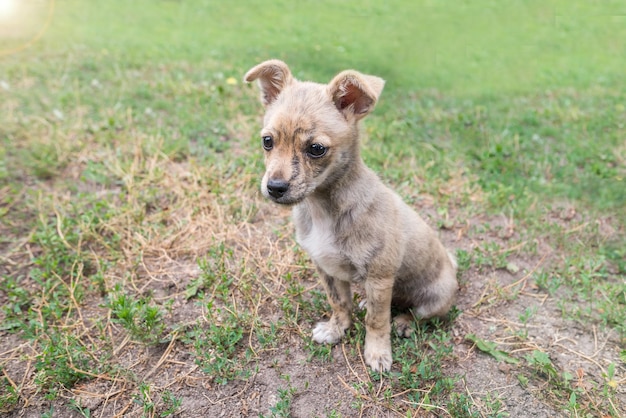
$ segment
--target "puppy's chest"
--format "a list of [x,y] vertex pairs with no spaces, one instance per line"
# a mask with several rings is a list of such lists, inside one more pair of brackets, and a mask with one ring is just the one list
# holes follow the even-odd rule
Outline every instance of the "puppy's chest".
[[350,262],[349,258],[345,255],[337,241],[337,237],[332,218],[319,213],[308,213],[300,217],[299,222],[296,220],[296,235],[298,243],[304,248],[316,264],[327,274],[337,279],[347,281],[353,281],[358,279],[356,267]]

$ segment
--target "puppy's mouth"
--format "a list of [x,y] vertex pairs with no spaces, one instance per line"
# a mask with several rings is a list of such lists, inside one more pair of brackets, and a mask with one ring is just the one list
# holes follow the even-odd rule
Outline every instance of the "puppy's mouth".
[[280,205],[288,206],[292,206],[297,204],[303,201],[305,199],[303,198],[296,199],[289,197],[278,197],[280,198],[272,197],[270,196],[269,198],[272,202],[277,203]]
[[295,198],[290,196],[274,197],[268,194],[264,195],[270,200],[274,202],[275,203],[286,206],[290,206],[295,205],[303,201],[304,197]]

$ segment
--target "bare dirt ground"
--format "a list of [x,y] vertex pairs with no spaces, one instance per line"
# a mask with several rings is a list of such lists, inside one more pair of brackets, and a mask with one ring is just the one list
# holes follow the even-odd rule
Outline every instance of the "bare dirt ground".
[[[303,314],[296,328],[283,330],[275,346],[260,347],[247,330],[240,345],[250,347],[256,355],[247,361],[240,358],[250,376],[221,384],[201,370],[197,363],[191,345],[183,343],[175,331],[169,341],[152,347],[132,342],[122,328],[109,324],[107,329],[114,344],[106,348],[121,372],[117,375],[96,375],[81,381],[52,402],[37,394],[34,387],[24,387],[21,407],[10,412],[6,417],[38,417],[53,410],[53,417],[78,417],[83,415],[69,407],[70,400],[89,410],[92,417],[135,416],[159,416],[166,406],[158,394],[167,389],[183,402],[175,416],[235,417],[272,416],[282,395],[290,400],[282,414],[297,417],[334,416],[392,417],[406,415],[409,409],[414,416],[450,416],[444,404],[430,408],[408,404],[405,393],[395,391],[394,377],[385,377],[379,381],[373,380],[360,357],[361,347],[353,341],[333,346],[329,360],[312,356],[306,339],[315,322]],[[516,231],[507,229],[506,220],[477,218],[441,230],[442,239],[449,248],[469,250],[490,241],[498,242],[504,248],[518,246],[507,258],[509,269],[472,265],[463,273],[457,306],[460,313],[449,326],[453,350],[443,366],[444,375],[458,378],[452,391],[472,398],[475,416],[547,417],[570,416],[569,412],[557,410],[547,380],[535,379],[523,384],[518,377],[522,366],[500,362],[479,350],[464,336],[471,334],[488,341],[498,342],[498,347],[518,357],[535,350],[545,351],[559,368],[572,374],[581,388],[590,387],[602,381],[607,365],[618,357],[621,342],[616,334],[598,325],[585,326],[564,318],[559,300],[538,289],[532,280],[533,274],[548,265],[555,257],[547,242],[534,242],[538,250],[531,257],[521,249],[525,244],[514,244]],[[291,270],[305,289],[305,299],[318,286],[312,270],[298,262],[303,256],[293,243],[289,213],[259,199],[257,216],[247,222],[225,224],[207,234],[218,241],[221,237],[233,250],[233,259],[246,259],[246,265],[265,264],[273,259],[273,279],[263,267],[258,272],[258,297],[253,304],[241,303],[241,309],[250,308],[264,326],[276,323],[283,315],[276,296],[284,294],[284,284],[274,279]],[[167,325],[191,323],[206,316],[206,306],[185,297],[184,290],[201,273],[195,258],[207,249],[196,244],[193,251],[173,255],[162,242],[153,244],[166,250],[144,252],[141,275],[133,284],[141,293],[152,292],[155,300],[173,299]],[[27,342],[2,330],[0,341],[0,353],[16,353],[2,371],[17,384],[31,381],[34,370]],[[80,312],[85,323],[107,315],[103,299],[92,297]],[[133,391],[139,381],[150,384],[155,409],[148,415]],[[621,387],[615,408],[626,414],[626,394]],[[520,316],[529,306],[537,311],[523,324]],[[209,220],[198,216],[196,228],[210,228]],[[571,222],[574,228],[582,221],[576,218],[566,220],[557,222]],[[431,208],[421,207],[421,212],[428,216]],[[493,401],[501,401],[501,406],[494,408]]]

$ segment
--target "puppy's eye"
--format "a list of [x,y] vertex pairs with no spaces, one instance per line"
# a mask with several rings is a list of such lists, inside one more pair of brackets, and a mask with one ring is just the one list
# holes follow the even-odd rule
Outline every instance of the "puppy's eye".
[[316,143],[310,145],[309,146],[306,151],[309,156],[315,158],[319,158],[325,155],[327,151],[327,148],[320,144]]
[[273,138],[270,136],[263,136],[262,139],[263,148],[267,151],[271,150],[273,147]]

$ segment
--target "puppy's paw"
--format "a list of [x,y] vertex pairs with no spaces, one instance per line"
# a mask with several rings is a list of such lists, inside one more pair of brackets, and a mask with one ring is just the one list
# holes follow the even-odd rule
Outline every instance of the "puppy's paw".
[[411,336],[413,332],[412,324],[414,321],[413,317],[409,314],[401,314],[393,318],[394,327],[398,336],[406,338]]
[[343,336],[346,328],[342,328],[336,324],[333,320],[326,322],[318,322],[312,332],[312,336],[313,340],[320,344],[327,343],[333,344],[338,342]]
[[364,352],[364,357],[365,363],[375,371],[382,372],[391,370],[392,358],[391,346],[389,342],[385,343],[380,342],[374,343],[369,343],[366,341]]

